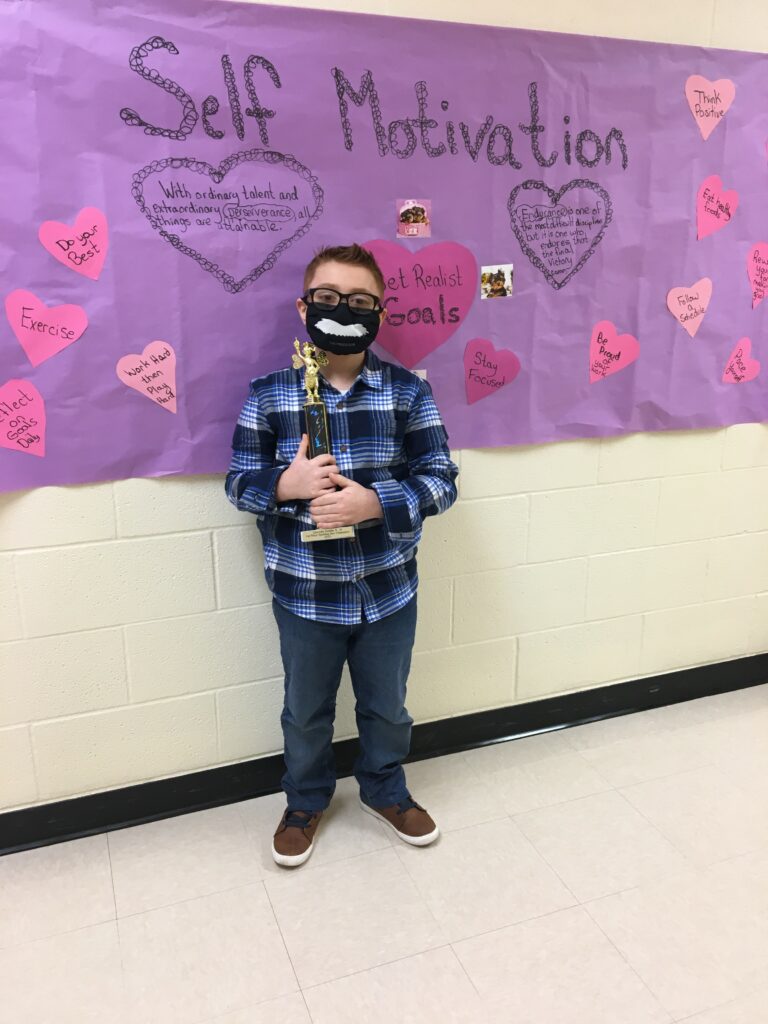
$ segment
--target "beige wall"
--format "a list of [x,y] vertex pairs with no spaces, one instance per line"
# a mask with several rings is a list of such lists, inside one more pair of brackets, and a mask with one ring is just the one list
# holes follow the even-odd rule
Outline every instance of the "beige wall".
[[[636,435],[622,438],[460,453],[460,501],[445,517],[427,522],[421,556],[420,627],[407,708],[421,722],[768,650],[768,426],[744,425],[722,430]],[[219,477],[124,481],[96,486],[48,488],[0,497],[0,808],[19,807],[281,751],[279,717],[282,689],[275,631],[260,566],[260,546],[254,523],[227,505]],[[318,6],[727,47],[768,50],[768,25],[763,0],[652,0],[640,5],[593,0],[488,6],[428,0],[417,10],[405,0],[382,5],[322,2]],[[340,695],[336,739],[355,734],[351,689],[346,678]]]

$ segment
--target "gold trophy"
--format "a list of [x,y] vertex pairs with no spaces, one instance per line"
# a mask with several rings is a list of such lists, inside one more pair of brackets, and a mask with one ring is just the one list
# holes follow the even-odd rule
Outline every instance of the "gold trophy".
[[[327,365],[327,356],[308,342],[303,343],[302,347],[297,338],[294,342],[295,354],[291,357],[294,370],[304,368],[304,385],[307,397],[304,407],[309,459],[318,455],[330,453],[329,432],[326,407],[319,395],[318,375],[320,365]],[[302,531],[300,535],[302,542],[353,538],[356,534],[353,526],[344,526],[333,528],[322,529],[316,528]]]

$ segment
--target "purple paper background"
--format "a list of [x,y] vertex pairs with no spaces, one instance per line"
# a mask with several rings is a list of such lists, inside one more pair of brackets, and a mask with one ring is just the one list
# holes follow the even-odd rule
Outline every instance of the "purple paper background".
[[[48,426],[44,459],[0,448],[0,490],[141,476],[224,471],[228,463],[233,425],[252,377],[289,364],[293,338],[301,327],[294,308],[304,266],[319,245],[380,238],[394,241],[393,200],[405,194],[432,198],[432,239],[400,243],[413,251],[435,242],[457,241],[471,249],[480,265],[515,263],[514,297],[474,303],[458,331],[423,361],[455,447],[486,447],[664,429],[702,427],[768,419],[766,301],[753,312],[745,265],[749,245],[768,237],[768,74],[764,55],[444,23],[219,2],[156,3],[109,0],[10,0],[0,9],[0,167],[0,262],[4,295],[15,288],[29,288],[49,304],[83,304],[91,323],[82,339],[33,370],[4,318],[0,330],[0,383],[15,377],[31,380],[45,397]],[[283,252],[275,267],[235,295],[155,233],[131,196],[131,175],[154,160],[183,156],[215,164],[253,147],[291,154],[316,176],[324,192],[323,211],[306,235]],[[506,210],[510,190],[529,178],[556,188],[582,176],[601,184],[611,195],[614,218],[595,254],[564,288],[555,291],[521,252]],[[470,160],[456,128],[460,154],[430,158],[420,144],[410,159],[378,156],[369,107],[349,105],[355,148],[345,149],[331,68],[340,66],[356,88],[366,68],[374,74],[385,122],[417,115],[414,83],[427,81],[431,117],[467,121],[473,136],[488,113],[511,128],[521,169]],[[199,122],[184,142],[155,137],[122,123],[118,111],[130,106],[155,125],[179,125],[180,103],[129,69],[129,51],[155,34],[174,42],[180,53],[153,52],[145,63],[190,91],[200,115],[204,98],[213,93],[221,105],[212,122],[226,136],[211,140]],[[72,223],[81,206],[104,208],[110,227],[110,252],[97,283],[63,268],[38,244],[37,229],[46,218]],[[175,417],[119,382],[114,364],[158,338],[176,350],[179,413]],[[462,358],[467,341],[478,336],[515,351],[523,367],[515,383],[470,406],[466,402]],[[256,121],[246,115],[244,140],[235,137],[222,72],[223,53],[230,55],[244,110],[250,105],[243,83],[243,64],[251,53],[269,58],[283,81],[278,91],[259,68],[253,77],[262,105],[275,110],[265,148]],[[634,365],[594,385],[589,385],[589,340],[593,325],[603,318],[640,338],[641,355]],[[684,98],[685,81],[691,73],[736,81],[735,103],[708,141],[702,140]],[[629,151],[629,168],[622,171],[618,153],[592,170],[564,162],[562,128],[567,113],[572,131],[622,129]],[[699,242],[695,238],[695,194],[702,180],[712,173],[740,194],[740,210],[724,230]],[[714,280],[714,298],[693,341],[666,310],[666,292],[707,275]],[[722,385],[722,371],[737,340],[747,335],[764,375],[745,385]],[[542,150],[561,152],[554,166],[540,169],[519,123],[529,121],[528,84],[538,81]],[[231,262],[249,268],[267,253],[261,239],[234,235]],[[434,144],[445,139],[444,129],[433,129]]]

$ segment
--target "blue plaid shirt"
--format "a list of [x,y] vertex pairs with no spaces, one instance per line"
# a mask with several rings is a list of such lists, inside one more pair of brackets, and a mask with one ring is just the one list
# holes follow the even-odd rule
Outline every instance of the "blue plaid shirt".
[[320,394],[327,407],[332,451],[341,474],[377,491],[385,518],[358,523],[355,538],[302,543],[299,532],[314,526],[306,501],[276,502],[276,481],[296,455],[304,428],[303,370],[284,369],[253,380],[233,436],[233,455],[225,486],[228,498],[238,509],[255,513],[264,544],[266,580],[276,600],[290,611],[305,618],[340,624],[376,621],[402,608],[414,596],[417,587],[416,554],[424,517],[445,511],[455,502],[457,468],[450,458],[446,433],[428,383],[409,371],[379,359],[368,350],[360,374],[348,392],[342,394],[320,376]]

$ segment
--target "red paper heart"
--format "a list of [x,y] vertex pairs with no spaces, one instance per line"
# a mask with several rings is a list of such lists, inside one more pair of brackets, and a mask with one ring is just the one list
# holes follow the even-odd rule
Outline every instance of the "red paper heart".
[[751,339],[745,336],[736,345],[730,356],[725,368],[722,379],[723,383],[733,383],[737,384],[748,382],[756,378],[760,371],[760,362],[751,357]]
[[590,345],[590,383],[596,382],[623,369],[637,359],[640,348],[638,340],[630,334],[618,334],[617,329],[611,321],[600,321],[593,329]]
[[712,175],[705,179],[698,190],[696,205],[697,227],[697,239],[702,239],[726,226],[735,214],[739,204],[739,196],[736,190],[725,190],[722,181],[718,175]]
[[17,289],[10,293],[5,300],[6,315],[13,331],[33,366],[37,366],[79,339],[88,326],[87,314],[82,307],[70,304],[49,307],[33,293],[22,289]]
[[723,78],[713,82],[701,75],[692,75],[686,80],[685,93],[689,106],[702,136],[706,140],[728,111],[735,97],[736,87],[732,80]]
[[57,221],[45,221],[39,228],[39,240],[49,253],[62,264],[76,272],[93,280],[97,280],[102,270],[108,247],[108,233],[106,215],[96,207],[86,207],[79,212],[73,226]]
[[747,271],[752,294],[752,305],[753,309],[763,300],[768,292],[768,243],[760,242],[752,245],[747,255]]
[[520,372],[521,366],[519,358],[511,350],[495,348],[488,339],[476,338],[467,343],[464,354],[465,385],[468,404],[471,404],[494,393],[514,380]]
[[132,353],[121,358],[116,365],[116,371],[119,379],[124,383],[171,413],[177,413],[177,403],[175,377],[176,357],[173,347],[163,341],[156,340],[148,344],[141,355]]
[[386,284],[385,298],[388,314],[377,335],[377,341],[406,367],[413,368],[449,338],[462,324],[476,296],[477,288],[477,264],[470,250],[456,242],[445,242],[428,245],[413,253],[399,244],[380,239],[365,243],[365,247],[372,251],[382,270]]
[[45,439],[46,417],[44,400],[34,384],[26,380],[13,379],[0,386],[0,446],[15,451],[19,451],[41,457],[45,456]]
[[710,278],[704,277],[690,286],[675,287],[669,290],[667,297],[667,305],[668,309],[690,336],[694,337],[702,322],[711,299],[713,285]]

